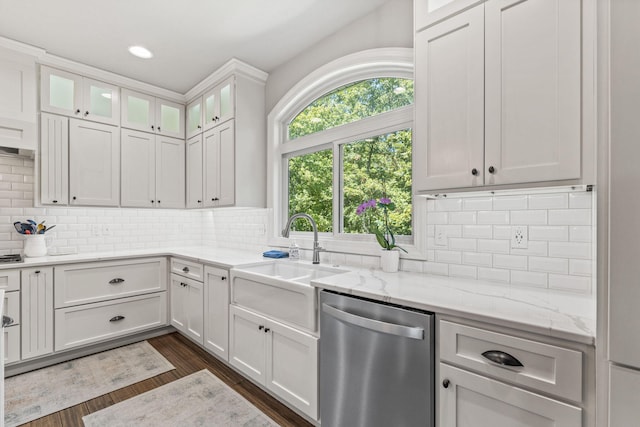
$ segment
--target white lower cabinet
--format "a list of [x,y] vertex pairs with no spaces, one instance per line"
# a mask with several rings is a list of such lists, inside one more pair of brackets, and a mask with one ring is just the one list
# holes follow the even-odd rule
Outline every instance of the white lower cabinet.
[[228,343],[229,337],[228,330],[229,308],[229,274],[228,270],[206,266],[205,271],[204,296],[204,346],[223,360],[228,361]]
[[229,362],[248,377],[263,386],[276,395],[313,419],[318,418],[318,338],[247,310],[231,305],[229,321]]
[[21,270],[21,354],[23,360],[52,353],[54,349],[54,310],[53,267],[39,267]]
[[7,364],[19,361],[20,359],[20,328],[19,324],[14,326],[6,327],[4,329],[4,363]]
[[440,362],[439,393],[439,412],[438,419],[440,427],[494,427],[498,426],[521,427],[578,427],[582,426],[582,412],[580,408],[487,378]]
[[204,312],[203,295],[203,283],[174,274],[172,274],[170,291],[171,297],[171,325],[201,345],[203,344],[203,332],[204,328],[203,321]]
[[609,385],[610,389],[609,402],[609,427],[624,427],[637,425],[640,415],[640,371],[620,366],[610,365],[609,372]]

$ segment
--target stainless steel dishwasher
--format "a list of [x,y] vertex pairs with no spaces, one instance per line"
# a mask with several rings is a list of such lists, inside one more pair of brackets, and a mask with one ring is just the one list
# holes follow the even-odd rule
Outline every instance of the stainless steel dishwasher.
[[359,426],[376,427],[432,427],[434,423],[434,353],[433,314],[322,290],[320,297],[321,322],[320,329],[320,403],[321,423],[323,427],[355,427]]

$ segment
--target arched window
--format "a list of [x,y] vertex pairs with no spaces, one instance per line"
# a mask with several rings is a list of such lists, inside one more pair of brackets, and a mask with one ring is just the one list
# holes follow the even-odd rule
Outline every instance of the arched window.
[[[388,215],[393,231],[400,242],[411,245],[413,232],[412,161],[413,93],[413,67],[409,49],[379,49],[345,57],[317,70],[293,88],[274,109],[269,116],[270,158],[270,198],[274,212],[274,229],[279,231],[288,217],[295,213],[306,212],[314,218],[323,237],[343,241],[374,242],[371,224],[367,222],[358,207],[371,200],[390,199],[396,208]],[[310,225],[300,220],[294,227],[299,232],[311,231]]]

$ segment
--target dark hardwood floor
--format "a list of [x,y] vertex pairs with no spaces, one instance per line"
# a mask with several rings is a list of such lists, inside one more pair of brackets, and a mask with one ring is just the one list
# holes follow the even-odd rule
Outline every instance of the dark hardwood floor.
[[308,422],[249,381],[199,347],[177,333],[173,333],[147,340],[150,344],[164,356],[176,369],[146,380],[107,394],[23,425],[30,427],[70,427],[83,426],[82,417],[86,415],[150,390],[206,368],[281,426],[312,426]]

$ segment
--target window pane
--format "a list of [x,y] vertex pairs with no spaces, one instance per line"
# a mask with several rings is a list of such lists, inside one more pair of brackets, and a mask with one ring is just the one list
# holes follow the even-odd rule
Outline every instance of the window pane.
[[339,88],[319,98],[308,106],[291,121],[288,128],[289,132],[289,139],[293,139],[348,123],[408,105],[413,104],[413,81],[408,79],[390,78],[376,78],[355,83]]
[[367,233],[363,224],[363,218],[356,214],[357,207],[364,202],[372,199],[389,198],[395,205],[395,209],[389,213],[391,227],[395,235],[411,235],[412,225],[412,161],[411,149],[412,133],[410,128],[396,132],[346,144],[342,147],[343,163],[343,233]]
[[[332,232],[333,186],[333,155],[331,149],[325,150],[294,157],[288,159],[288,169],[289,177],[288,190],[289,194],[288,209],[289,216],[302,212],[309,214],[317,223],[319,232]],[[312,231],[310,224],[305,220],[297,219],[292,228],[299,231]]]

